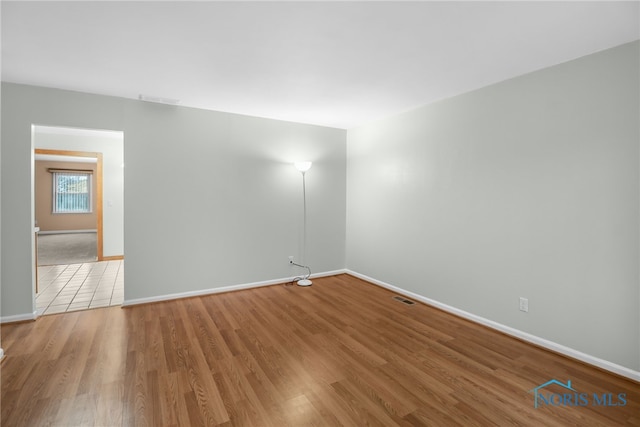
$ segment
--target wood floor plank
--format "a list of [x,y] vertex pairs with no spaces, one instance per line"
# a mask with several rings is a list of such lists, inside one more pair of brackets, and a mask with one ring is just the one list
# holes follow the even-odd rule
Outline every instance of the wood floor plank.
[[[400,426],[573,425],[640,426],[640,384],[543,349],[422,304],[405,305],[393,299],[394,293],[346,274],[314,280],[313,286],[305,288],[286,284],[125,308],[114,307],[46,316],[34,322],[2,325],[2,343],[6,356],[0,367],[0,424],[4,426],[209,426],[227,427],[338,426]],[[571,380],[575,390],[596,396],[625,394],[625,406],[588,405],[580,406],[551,405],[535,408],[531,390],[550,379]]]
[[332,388],[328,385],[318,385],[312,389],[309,389],[305,394],[314,407],[322,417],[324,427],[325,426],[348,426],[354,424],[349,415],[339,401]]

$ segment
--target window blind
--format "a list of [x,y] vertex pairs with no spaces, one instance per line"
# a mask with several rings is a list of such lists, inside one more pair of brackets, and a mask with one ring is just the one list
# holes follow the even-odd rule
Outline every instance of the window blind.
[[92,210],[91,195],[91,172],[67,171],[53,171],[53,213],[90,213]]

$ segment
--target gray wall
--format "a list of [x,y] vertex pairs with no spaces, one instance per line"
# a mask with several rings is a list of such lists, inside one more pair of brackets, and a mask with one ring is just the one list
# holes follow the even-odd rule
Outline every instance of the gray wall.
[[314,273],[345,268],[346,152],[346,131],[187,108],[177,108],[141,102],[127,104],[125,134],[125,300],[282,278],[301,273],[288,267],[288,254],[300,259],[299,237],[302,202],[302,176],[291,164],[296,159],[309,159],[315,163],[307,174],[308,220],[307,259]]
[[[2,268],[1,264],[2,256],[2,245],[0,244],[0,315],[1,317],[2,295],[1,291],[2,287]],[[2,196],[1,198],[2,193],[1,176],[0,177],[0,242],[2,238],[2,223],[1,216]],[[2,129],[2,114],[1,101],[0,104],[0,129]],[[0,347],[0,358],[4,357],[4,350]],[[1,150],[2,151],[0,143],[0,166],[2,162]],[[1,21],[1,15],[2,5],[0,2],[0,23]],[[0,86],[0,101],[2,98],[2,90]],[[2,69],[1,62],[1,54],[0,57],[0,70]],[[0,346],[1,346],[1,332],[0,334]],[[1,71],[0,73],[0,81],[1,79]]]
[[[640,370],[639,213],[639,44],[635,42],[510,80],[348,131],[347,217],[347,268],[359,273],[508,326],[633,369]],[[519,296],[529,298],[529,313],[518,311]]]
[[32,264],[33,238],[31,124],[124,131],[125,185],[125,300],[138,299],[288,277],[297,274],[288,265],[288,255],[300,256],[299,236],[302,199],[301,176],[290,163],[302,158],[314,161],[314,167],[307,173],[309,221],[307,260],[315,273],[340,269],[345,267],[345,209],[346,131],[179,107],[172,107],[110,97],[3,83],[2,92],[2,317],[28,314],[34,312],[32,292],[34,268]]

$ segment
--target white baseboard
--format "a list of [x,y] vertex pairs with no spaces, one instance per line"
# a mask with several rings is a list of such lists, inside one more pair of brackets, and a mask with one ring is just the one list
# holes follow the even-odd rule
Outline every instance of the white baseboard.
[[38,317],[37,315],[37,311],[32,312],[34,313],[28,313],[9,316],[4,316],[0,317],[0,323],[4,324],[5,323],[10,323],[22,321],[34,320]]
[[[240,290],[273,285],[291,282],[293,278],[282,278],[263,281],[208,289],[170,294],[150,297],[125,300],[122,305],[123,307],[135,305],[151,303],[191,297],[209,295],[213,294]],[[309,277],[316,278],[331,276],[346,273],[347,271],[343,269],[341,270],[337,270],[324,272],[313,274]]]
[[636,381],[640,381],[640,372],[579,351],[545,339],[476,315],[403,289],[356,272],[347,269],[345,273],[374,284],[388,289],[403,295],[463,318],[499,331],[509,335],[586,363],[617,374]]
[[[488,327],[531,343],[625,377],[640,382],[640,372],[579,351],[554,342],[473,314],[384,282],[348,269],[336,270],[312,274],[310,278],[317,278],[331,276],[345,273],[390,290],[463,318]],[[280,284],[290,282],[293,278],[281,278],[271,280],[179,293],[127,300],[123,302],[122,307],[199,296]],[[7,323],[30,320],[36,320],[37,312],[24,314],[0,317],[0,323]]]

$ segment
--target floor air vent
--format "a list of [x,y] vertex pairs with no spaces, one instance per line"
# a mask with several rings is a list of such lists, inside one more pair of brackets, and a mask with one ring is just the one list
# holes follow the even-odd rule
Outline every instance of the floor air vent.
[[415,303],[415,302],[405,298],[401,296],[394,296],[393,299],[397,301],[401,302],[407,305],[414,305]]

